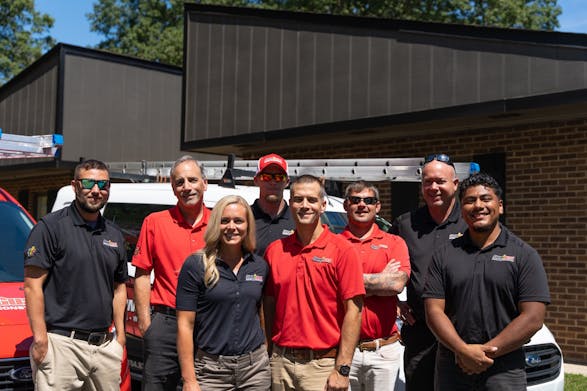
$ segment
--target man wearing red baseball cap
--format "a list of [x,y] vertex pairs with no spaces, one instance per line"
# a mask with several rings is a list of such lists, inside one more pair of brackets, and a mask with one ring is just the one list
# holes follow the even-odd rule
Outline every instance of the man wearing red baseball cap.
[[283,193],[289,182],[287,161],[282,157],[276,154],[270,154],[262,157],[259,160],[256,174],[254,178],[254,182],[259,188],[259,198],[253,203],[252,208],[255,219],[257,244],[256,253],[262,256],[270,243],[281,238],[292,235],[295,225],[292,219],[287,202],[283,198]]

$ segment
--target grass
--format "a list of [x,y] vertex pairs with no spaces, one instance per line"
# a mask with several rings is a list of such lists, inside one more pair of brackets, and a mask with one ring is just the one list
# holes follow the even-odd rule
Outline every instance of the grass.
[[575,374],[570,374],[566,373],[565,376],[565,384],[564,391],[582,391],[587,390],[587,377],[581,375]]

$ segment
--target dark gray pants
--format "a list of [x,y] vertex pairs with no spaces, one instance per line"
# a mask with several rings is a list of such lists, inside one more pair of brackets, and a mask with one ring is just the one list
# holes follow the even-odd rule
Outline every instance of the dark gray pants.
[[483,373],[472,375],[465,374],[455,362],[454,353],[439,344],[436,361],[435,382],[435,391],[442,391],[448,390],[455,391],[526,391],[526,379],[524,355],[523,351],[519,350],[498,358],[494,360],[494,364]]
[[144,362],[142,386],[142,391],[176,391],[181,376],[177,352],[177,321],[175,316],[158,313],[153,313],[151,324],[144,336],[144,350],[143,354]]
[[202,390],[211,391],[232,391],[236,390],[265,391],[269,390],[271,386],[271,372],[267,350],[265,345],[262,345],[252,352],[238,356],[216,356],[208,354],[201,350],[198,350],[195,360],[195,368],[199,385]]

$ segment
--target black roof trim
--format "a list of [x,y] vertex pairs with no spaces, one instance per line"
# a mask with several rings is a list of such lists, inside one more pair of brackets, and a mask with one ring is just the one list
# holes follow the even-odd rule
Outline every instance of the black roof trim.
[[204,148],[224,146],[228,145],[261,143],[269,141],[276,141],[294,137],[314,136],[318,134],[328,134],[337,132],[354,131],[397,125],[448,119],[465,116],[482,116],[507,114],[523,110],[536,109],[546,107],[573,104],[587,103],[587,89],[576,90],[514,99],[508,99],[422,111],[336,122],[283,129],[261,133],[248,134],[230,137],[226,137],[187,142],[182,143],[181,150],[187,150],[191,149],[198,150]]
[[358,16],[335,15],[265,9],[249,7],[233,7],[185,3],[184,8],[186,12],[190,11],[209,14],[219,14],[277,19],[285,19],[292,21],[329,25],[337,25],[356,28],[378,29],[427,33],[454,36],[464,36],[468,38],[490,39],[563,46],[587,47],[587,34],[521,29],[479,26],[475,25],[454,24],[408,20]]

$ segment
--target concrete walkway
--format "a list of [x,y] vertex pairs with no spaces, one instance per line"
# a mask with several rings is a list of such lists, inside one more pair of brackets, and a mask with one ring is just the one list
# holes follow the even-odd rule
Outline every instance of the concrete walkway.
[[587,366],[583,365],[571,364],[564,362],[564,367],[565,373],[576,374],[582,375],[587,377]]

